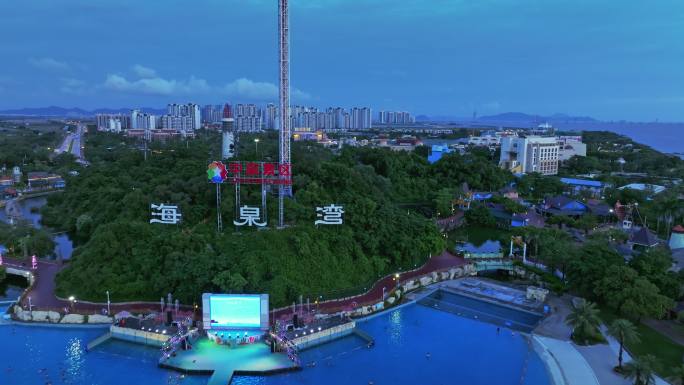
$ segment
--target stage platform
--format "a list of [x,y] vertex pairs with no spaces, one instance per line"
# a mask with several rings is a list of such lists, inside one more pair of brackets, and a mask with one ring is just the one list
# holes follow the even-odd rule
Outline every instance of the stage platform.
[[233,375],[267,375],[302,369],[282,353],[271,353],[269,346],[263,343],[257,343],[239,346],[232,349],[225,345],[219,345],[204,337],[194,343],[192,349],[186,351],[178,350],[175,357],[171,357],[159,364],[162,367],[190,374],[207,374],[211,375],[208,385],[223,385],[230,384]]

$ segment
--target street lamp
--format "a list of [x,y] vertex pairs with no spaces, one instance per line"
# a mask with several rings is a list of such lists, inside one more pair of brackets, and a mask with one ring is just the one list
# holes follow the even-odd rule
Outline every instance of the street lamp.
[[111,314],[110,311],[110,295],[109,291],[106,291],[107,299],[107,315],[109,316]]
[[74,311],[75,309],[75,304],[76,300],[74,296],[73,295],[68,298],[68,299],[70,302],[71,306],[71,310]]
[[258,156],[258,148],[259,138],[255,138],[254,140],[255,144],[255,152]]
[[386,287],[383,287],[382,294],[382,300],[384,303],[385,297]]

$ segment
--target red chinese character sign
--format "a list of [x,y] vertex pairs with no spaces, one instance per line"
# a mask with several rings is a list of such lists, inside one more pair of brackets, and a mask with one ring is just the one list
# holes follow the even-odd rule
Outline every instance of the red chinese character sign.
[[[265,162],[249,162],[233,161],[226,164],[219,162],[213,162],[208,166],[207,175],[210,182],[216,184],[217,190],[217,225],[218,231],[222,231],[222,222],[220,209],[221,205],[221,199],[220,184],[227,181],[235,186],[235,205],[240,211],[233,222],[236,227],[247,226],[265,227],[267,223],[266,212],[267,185],[292,186],[292,173],[291,164],[287,163]],[[261,185],[262,193],[261,208],[253,206],[244,206],[240,204],[240,188],[241,184],[252,185]]]
[[252,184],[275,185],[292,185],[292,180],[291,165],[271,162],[229,162],[227,166],[227,171],[228,175],[227,180],[233,184]]

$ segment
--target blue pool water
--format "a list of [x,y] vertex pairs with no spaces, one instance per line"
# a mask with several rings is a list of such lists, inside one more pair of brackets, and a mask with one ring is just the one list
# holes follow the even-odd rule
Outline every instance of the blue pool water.
[[505,327],[528,333],[534,329],[543,317],[541,314],[534,313],[520,310],[497,304],[487,302],[444,290],[439,290],[419,301],[423,305],[443,311],[451,312],[458,315],[462,315],[467,318],[477,319]]
[[[329,344],[302,352],[301,357],[304,364],[317,363],[301,371],[266,377],[234,377],[232,385],[355,384],[403,384],[534,385],[548,385],[549,381],[543,364],[522,335],[505,330],[497,334],[495,326],[417,305],[410,305],[359,323],[359,327],[376,338],[376,345],[369,349],[359,337],[348,337]],[[0,351],[0,383],[27,385],[51,383],[81,385],[138,384],[167,385],[172,384],[205,385],[209,377],[187,376],[157,368],[158,350],[120,342],[107,343],[86,354],[82,351],[86,343],[101,334],[103,330],[83,329],[65,329],[0,325],[0,339],[5,345]]]

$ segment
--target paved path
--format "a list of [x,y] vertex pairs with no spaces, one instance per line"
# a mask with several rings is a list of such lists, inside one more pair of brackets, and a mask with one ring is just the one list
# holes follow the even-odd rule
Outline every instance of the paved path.
[[608,344],[598,344],[597,345],[587,346],[576,346],[577,349],[588,362],[599,380],[601,385],[632,385],[632,382],[626,379],[622,376],[614,372],[613,369],[617,364],[617,355]]
[[[59,263],[43,260],[39,260],[37,270],[33,271],[35,278],[35,284],[25,296],[23,296],[21,303],[22,307],[28,308],[28,297],[31,297],[31,303],[34,309],[49,310],[64,312],[64,309],[70,307],[70,301],[60,299],[55,296],[55,278],[58,272],[65,266]],[[160,307],[159,303],[139,302],[141,303],[112,303],[110,308],[113,315],[120,311],[139,312],[147,313],[151,311],[159,311]],[[82,314],[100,314],[102,310],[107,308],[106,303],[89,303],[77,301],[73,311]],[[30,260],[22,260],[4,257],[4,265],[30,271],[31,264]],[[191,310],[191,307],[181,306],[185,310]],[[102,296],[105,297],[104,291]]]
[[568,295],[563,295],[562,297],[558,297],[555,295],[549,295],[547,298],[547,303],[551,310],[551,314],[542,320],[538,327],[534,329],[534,334],[564,340],[568,340],[571,334],[572,330],[570,326],[566,324],[565,320],[570,313],[572,308],[571,301],[572,297]]
[[[592,369],[583,356],[578,351],[571,342],[540,336],[533,337],[542,349],[539,353],[542,358],[546,360],[552,376],[557,379],[554,383],[564,383],[567,385],[608,385],[599,382]],[[557,377],[561,376],[562,380]]]
[[[607,334],[607,329],[605,325],[601,325],[601,331],[608,342],[608,346],[613,355],[609,356],[602,356],[603,359],[606,360],[612,359],[613,361],[612,365],[615,366],[617,362],[617,358],[619,353],[619,342],[614,338]],[[632,360],[631,354],[625,350],[623,353],[623,362],[626,363]],[[655,385],[667,385],[669,384],[660,377],[656,377]]]
[[[388,275],[375,283],[369,291],[363,294],[350,298],[342,300],[336,300],[324,302],[318,305],[318,311],[321,313],[333,313],[357,306],[365,306],[377,303],[382,300],[383,292],[383,286],[388,291],[396,285],[392,275]],[[413,271],[401,273],[399,278],[402,282],[437,271],[445,270],[451,268],[465,265],[466,261],[461,257],[455,256],[447,251],[444,251],[441,255],[431,257],[422,267]],[[290,306],[275,311],[275,319],[279,319],[293,313]]]
[[[27,308],[29,295],[33,307],[45,310],[53,310],[62,312],[71,305],[69,301],[60,299],[55,296],[55,277],[64,266],[58,263],[39,260],[38,269],[34,273],[36,278],[35,284],[23,299],[21,305]],[[348,299],[321,303],[318,309],[320,313],[334,313],[349,307],[354,303],[361,306],[379,302],[382,296],[383,287],[389,289],[395,286],[392,275],[388,275],[374,284],[371,290],[361,295]],[[417,270],[401,274],[401,281],[407,280],[433,272],[448,269],[453,267],[462,266],[466,263],[464,259],[445,252],[440,255],[433,257]],[[111,314],[125,310],[131,312],[147,312],[160,310],[158,303],[142,302],[138,303],[111,303]],[[106,307],[106,303],[89,303],[77,301],[74,311],[80,313],[99,313]],[[31,265],[30,261],[5,258],[5,264],[29,270]],[[291,312],[290,308],[284,308],[275,313],[276,317],[283,316]],[[188,307],[180,306],[185,310],[192,310]],[[105,295],[103,291],[103,300]]]

